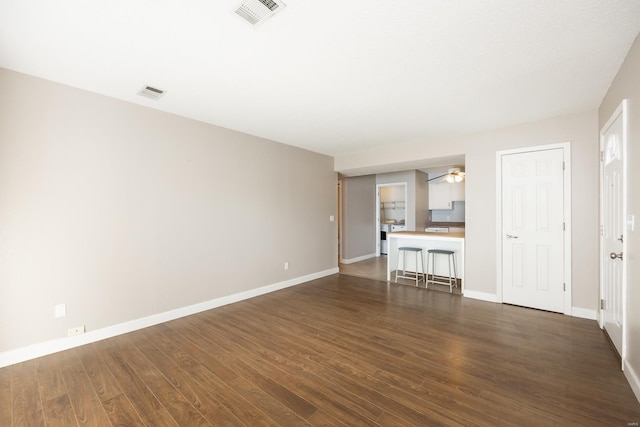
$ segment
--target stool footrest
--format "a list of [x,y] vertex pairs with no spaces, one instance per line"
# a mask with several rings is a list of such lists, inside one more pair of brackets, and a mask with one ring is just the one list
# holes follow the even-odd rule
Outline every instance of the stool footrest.
[[[452,281],[446,276],[435,276],[431,274],[432,275],[427,275],[426,283],[431,283],[443,285],[450,286]],[[453,278],[453,287],[457,287],[457,278]],[[427,278],[431,276],[431,279]]]
[[396,275],[397,280],[398,279],[408,279],[412,280],[425,281],[425,274],[423,273],[418,273],[407,271],[403,271],[403,275]]

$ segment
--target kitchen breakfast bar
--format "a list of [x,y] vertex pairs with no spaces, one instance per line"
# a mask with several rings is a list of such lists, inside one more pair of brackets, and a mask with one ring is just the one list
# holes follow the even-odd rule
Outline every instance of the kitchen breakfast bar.
[[[421,248],[423,251],[423,259],[425,268],[426,266],[427,251],[431,249],[437,249],[454,251],[456,256],[457,272],[457,278],[464,286],[464,267],[465,263],[464,258],[464,232],[443,233],[431,232],[407,231],[400,231],[388,233],[387,238],[389,242],[387,264],[387,281],[393,281],[392,273],[398,268],[398,247],[404,247]],[[435,268],[437,275],[448,275],[449,272],[446,257],[438,257]],[[407,264],[403,270],[414,272],[418,271],[423,272],[420,265],[416,266],[415,256],[407,256],[406,260]],[[400,264],[402,269],[402,260]]]

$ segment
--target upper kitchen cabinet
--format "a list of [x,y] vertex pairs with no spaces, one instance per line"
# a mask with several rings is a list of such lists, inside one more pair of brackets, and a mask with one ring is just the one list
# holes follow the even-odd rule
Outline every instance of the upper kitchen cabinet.
[[465,188],[464,181],[456,183],[441,182],[429,184],[429,210],[443,210],[452,209],[454,201],[465,201]]

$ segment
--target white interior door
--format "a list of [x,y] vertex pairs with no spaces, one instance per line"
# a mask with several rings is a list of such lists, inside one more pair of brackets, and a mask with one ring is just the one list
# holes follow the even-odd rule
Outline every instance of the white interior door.
[[602,154],[602,178],[601,213],[602,219],[601,234],[602,258],[601,313],[603,326],[620,355],[623,355],[623,307],[624,256],[623,251],[625,234],[624,211],[624,127],[622,111],[620,109],[604,129],[601,136]]
[[501,169],[502,201],[502,302],[562,313],[565,307],[564,258],[564,153],[562,148],[557,148],[502,155]]

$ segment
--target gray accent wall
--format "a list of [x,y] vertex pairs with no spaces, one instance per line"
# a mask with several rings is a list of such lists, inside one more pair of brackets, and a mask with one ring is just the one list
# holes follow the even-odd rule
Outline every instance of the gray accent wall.
[[342,260],[347,261],[369,256],[376,255],[376,233],[380,231],[376,219],[376,178],[374,174],[364,176],[342,179]]
[[416,217],[415,222],[415,231],[423,231],[429,221],[428,200],[429,195],[428,190],[428,176],[426,173],[419,171],[415,171],[415,213]]
[[343,248],[342,261],[348,261],[374,255],[376,251],[376,234],[380,231],[376,218],[377,209],[376,202],[376,186],[382,184],[405,184],[407,189],[405,205],[406,221],[407,230],[418,230],[423,231],[428,218],[428,192],[427,175],[421,171],[412,170],[399,172],[343,178],[343,231],[342,242]]

